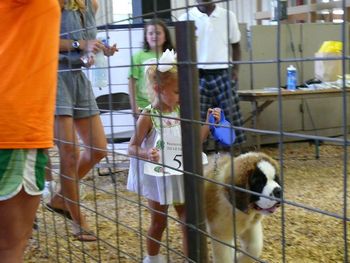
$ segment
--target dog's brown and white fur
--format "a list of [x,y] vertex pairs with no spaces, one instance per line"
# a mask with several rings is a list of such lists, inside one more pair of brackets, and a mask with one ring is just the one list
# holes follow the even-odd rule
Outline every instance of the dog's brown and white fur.
[[[208,181],[205,184],[205,206],[208,230],[211,236],[220,241],[230,245],[230,246],[212,240],[213,258],[215,263],[235,262],[235,254],[234,250],[231,246],[235,246],[234,241],[234,222],[237,239],[240,243],[240,248],[248,254],[243,253],[237,253],[237,259],[238,263],[255,262],[249,255],[257,258],[261,255],[263,244],[262,219],[267,214],[273,213],[279,205],[279,201],[264,197],[265,196],[281,198],[281,187],[278,180],[278,169],[277,162],[264,153],[250,152],[233,158],[228,155],[221,156],[215,161],[211,160],[205,170],[205,176],[211,180],[231,186],[224,186]],[[256,195],[238,190],[233,190],[231,185],[255,192],[263,196]]]

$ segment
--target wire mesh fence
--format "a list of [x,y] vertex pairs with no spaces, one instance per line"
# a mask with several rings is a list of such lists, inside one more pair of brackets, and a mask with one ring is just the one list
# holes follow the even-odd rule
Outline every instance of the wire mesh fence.
[[[343,12],[343,22],[338,24],[292,24],[278,18],[274,25],[256,25],[246,20],[236,26],[236,17],[227,11],[240,12],[247,2],[255,5],[255,1],[185,1],[182,5],[177,2],[157,11],[160,1],[153,1],[152,10],[145,14],[134,11],[134,15],[100,25],[96,38],[108,39],[108,45],[118,44],[119,52],[107,58],[108,84],[104,87],[92,87],[93,93],[82,95],[90,101],[97,100],[98,111],[92,106],[79,104],[68,106],[73,113],[69,122],[56,122],[56,147],[50,150],[51,174],[58,187],[44,197],[38,212],[34,231],[25,255],[25,262],[141,262],[150,255],[164,255],[153,262],[280,262],[348,262],[348,145],[349,98],[348,91],[348,30],[346,1],[338,1]],[[166,95],[157,92],[159,111],[155,113],[147,110],[140,111],[130,87],[133,69],[153,67],[155,62],[156,71],[155,86],[171,86],[168,82],[163,83],[160,68],[165,64],[177,69],[175,84],[178,88],[180,111],[174,116],[161,109],[168,104]],[[164,20],[176,48],[177,62],[161,62],[162,52],[152,54],[156,62],[135,61],[134,57],[144,46],[148,36],[144,32],[145,18],[162,17],[162,13],[169,16]],[[169,207],[147,197],[141,190],[150,181],[142,181],[141,172],[134,168],[135,182],[138,194],[130,190],[129,166],[147,163],[161,167],[157,176],[158,187],[151,190],[167,197],[167,187],[177,181],[186,203],[171,201]],[[212,135],[202,146],[202,129],[211,130],[205,116],[208,108],[222,108],[231,126],[220,128],[244,134],[243,139],[230,146],[219,144]],[[144,156],[141,145],[136,151],[138,156],[130,155],[130,138],[147,137],[152,129],[141,129],[141,119],[160,120],[158,135],[164,145],[157,148],[163,158],[158,164]],[[339,75],[330,81],[315,79],[314,70],[316,61],[327,63],[336,61],[341,64]],[[315,53],[325,40],[342,42],[341,51],[326,58],[316,58]],[[181,156],[178,160],[175,147],[167,136],[166,127],[181,123]],[[82,32],[82,39],[86,40],[94,26],[84,24],[67,32],[61,32],[61,38],[76,40],[76,32]],[[298,71],[296,92],[286,90],[286,69],[291,63]],[[79,72],[91,79],[99,68],[74,66],[70,62],[59,72]],[[61,181],[75,181],[79,198],[75,201],[60,187]],[[81,163],[91,163],[94,158],[100,159],[90,169],[81,167]],[[103,14],[110,13],[110,2],[102,2]],[[225,81],[229,81],[230,95],[225,99],[224,91]],[[86,57],[85,52],[73,53],[71,49],[66,56]],[[96,121],[91,116],[97,117],[104,132],[98,131]],[[92,242],[79,241],[83,235],[93,238]],[[78,217],[74,216],[74,206],[66,204],[71,203],[79,207]],[[70,147],[74,153],[66,157],[65,147]],[[98,143],[96,137],[105,138],[108,144]],[[60,207],[53,207],[53,194],[58,201]],[[87,0],[85,8],[89,9],[94,2]],[[66,169],[70,164],[75,169],[73,173]],[[87,112],[84,118],[74,112]],[[143,1],[132,1],[135,8]],[[207,152],[207,160],[203,160],[202,151]],[[163,36],[154,35],[154,43]],[[282,7],[281,1],[277,1],[277,9]],[[111,1],[113,6],[118,6],[117,1]],[[238,14],[238,22],[244,21]],[[200,47],[199,40],[206,44]],[[186,21],[197,19],[195,23]],[[172,162],[167,161],[171,155]]]

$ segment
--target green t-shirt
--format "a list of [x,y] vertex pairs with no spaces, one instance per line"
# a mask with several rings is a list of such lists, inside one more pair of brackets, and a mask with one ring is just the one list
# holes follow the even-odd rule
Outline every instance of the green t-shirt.
[[131,66],[129,73],[129,77],[136,79],[136,85],[135,98],[137,106],[142,109],[149,105],[150,103],[148,96],[147,89],[145,83],[145,76],[144,72],[145,70],[145,66],[137,66],[136,65],[147,64],[147,61],[153,58],[156,58],[156,53],[149,51],[147,52],[143,50],[138,52],[132,56],[132,65],[135,65],[135,66]]

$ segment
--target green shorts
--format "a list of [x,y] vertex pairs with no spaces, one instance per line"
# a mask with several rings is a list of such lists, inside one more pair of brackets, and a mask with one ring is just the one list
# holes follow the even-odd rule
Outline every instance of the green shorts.
[[20,192],[23,186],[26,193],[30,195],[41,195],[44,188],[45,178],[45,168],[48,161],[48,158],[43,149],[0,149],[0,201],[10,199]]

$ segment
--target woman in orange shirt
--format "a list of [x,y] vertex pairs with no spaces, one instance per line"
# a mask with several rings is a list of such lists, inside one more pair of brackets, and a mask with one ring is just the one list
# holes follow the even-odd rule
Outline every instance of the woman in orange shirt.
[[23,262],[23,255],[28,239],[31,235],[34,220],[44,185],[44,177],[47,160],[44,150],[53,146],[53,129],[55,96],[56,92],[60,13],[57,0],[46,0],[44,5],[41,0],[16,1],[12,0],[0,0],[0,30],[2,37],[0,43],[0,91],[1,95],[0,108],[0,262],[5,263],[16,263]]

